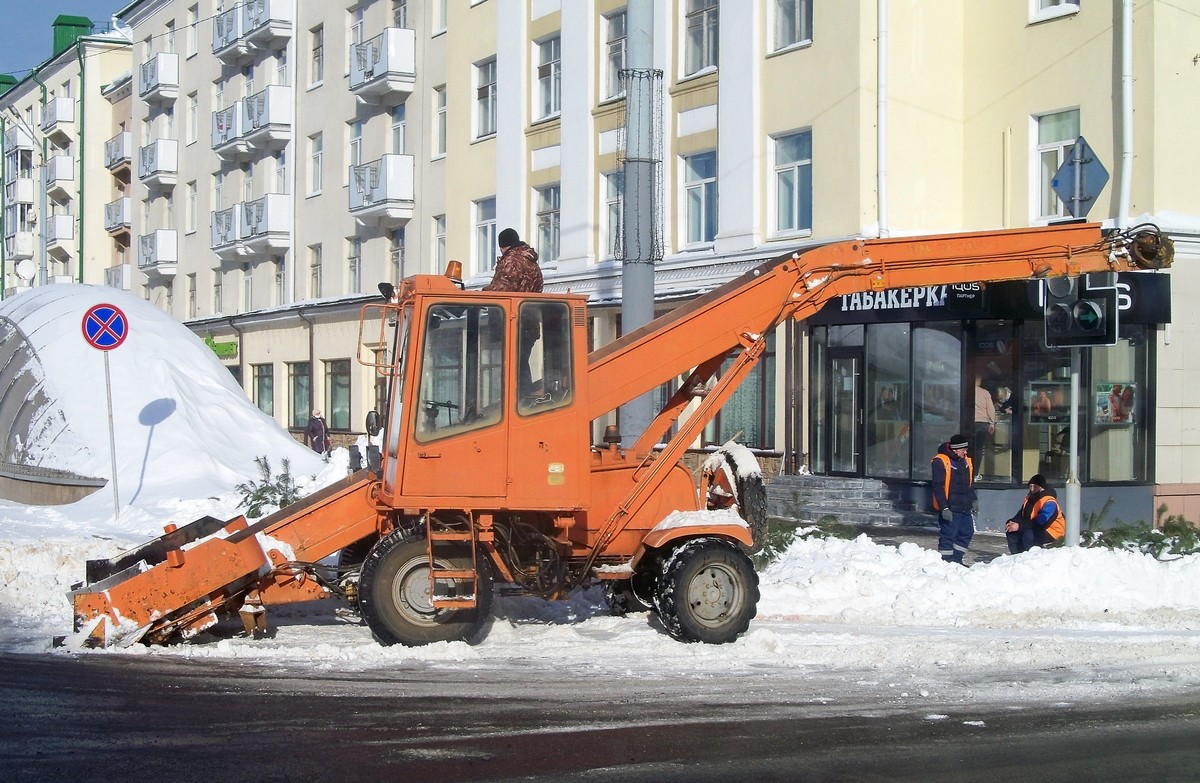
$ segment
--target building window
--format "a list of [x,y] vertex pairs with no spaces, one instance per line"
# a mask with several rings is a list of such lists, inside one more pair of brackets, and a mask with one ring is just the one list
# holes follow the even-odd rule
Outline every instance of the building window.
[[250,312],[254,310],[253,277],[253,271],[248,268],[243,277],[243,305],[242,312]]
[[539,57],[537,73],[539,100],[539,120],[560,114],[561,105],[561,38],[556,36],[538,44],[538,53]]
[[392,7],[392,14],[393,26],[397,28],[405,28],[409,27],[407,0],[393,0]]
[[495,254],[496,246],[496,202],[494,197],[480,200],[475,202],[475,254],[477,261],[477,269],[481,272],[486,272],[494,269],[496,258]]
[[198,203],[198,187],[196,181],[190,181],[186,185],[185,226],[185,232],[190,233],[197,231]]
[[349,12],[348,26],[349,34],[349,43],[348,50],[352,51],[354,46],[362,43],[364,39],[363,35],[364,31],[364,22],[365,10],[361,5]]
[[556,184],[537,189],[537,212],[538,248],[542,260],[548,262],[558,261],[560,249],[560,186]]
[[627,16],[624,10],[605,18],[604,22],[605,36],[605,74],[604,97],[609,98],[615,98],[624,94],[624,85],[622,80],[621,71],[625,68],[626,58],[626,26]]
[[326,413],[329,427],[336,430],[348,430],[350,425],[351,363],[349,358],[325,361],[325,398],[328,409]]
[[434,147],[433,152],[435,157],[445,156],[447,148],[447,101],[446,88],[444,85],[434,89],[434,130],[433,137]]
[[1030,4],[1029,11],[1031,23],[1078,13],[1080,4],[1077,0],[1029,0]]
[[315,195],[320,193],[322,189],[323,138],[323,133],[318,133],[309,137],[309,152],[310,160],[309,183],[309,195]]
[[214,274],[212,292],[212,314],[223,314],[224,310],[223,303],[223,282],[220,270],[214,270]]
[[260,410],[267,415],[273,417],[274,413],[273,364],[257,364],[252,366],[253,401]]
[[446,263],[446,215],[434,216],[434,240],[433,244],[434,252],[434,269],[440,272],[445,269]]
[[198,53],[198,43],[199,9],[195,4],[187,9],[186,55],[189,57]]
[[602,235],[605,239],[605,245],[601,257],[617,257],[621,251],[621,238],[623,223],[623,212],[624,190],[623,172],[617,171],[604,176],[605,195],[603,199],[604,207],[603,219],[604,223]]
[[812,0],[774,0],[774,49],[779,50],[812,40]]
[[390,132],[391,148],[391,152],[395,154],[404,154],[405,147],[406,110],[404,104],[399,104],[391,110],[391,127]]
[[495,134],[497,123],[497,88],[496,84],[497,72],[496,60],[493,58],[476,65],[476,103],[477,125],[476,138],[482,138]]
[[321,296],[322,284],[322,244],[309,245],[310,286],[309,298],[318,298]]
[[274,299],[271,305],[280,305],[286,303],[286,289],[285,262],[283,256],[276,256],[274,260]]
[[304,428],[307,424],[313,405],[311,389],[312,381],[310,362],[287,363],[288,371],[289,407],[289,420],[291,428]]
[[197,275],[195,273],[187,275],[187,318],[194,318],[198,316],[197,295]]
[[390,252],[391,278],[395,283],[405,278],[405,229],[402,227],[396,229],[391,233],[390,242],[391,243]]
[[165,53],[176,53],[176,29],[174,20],[166,22],[164,31],[165,45]]
[[199,111],[198,94],[194,92],[187,95],[186,112],[186,144],[194,143],[198,140],[199,130]]
[[1069,153],[1080,134],[1079,110],[1075,109],[1043,115],[1037,118],[1037,146],[1036,153],[1039,164],[1039,195],[1038,218],[1044,220],[1067,216],[1066,208],[1053,189],[1054,177]]
[[324,59],[324,30],[322,25],[310,30],[310,85],[314,86],[323,83]]
[[289,192],[288,183],[287,158],[287,148],[275,152],[273,156],[275,173],[274,193],[281,194],[285,194]]
[[290,82],[288,67],[287,48],[279,48],[274,54],[276,66],[276,71],[275,84],[281,86],[287,86]]
[[718,0],[688,0],[685,21],[686,30],[685,37],[685,76],[691,75],[708,68],[715,68],[718,63]]
[[[767,340],[767,347],[760,360],[736,391],[704,429],[703,442],[705,446],[714,446],[722,444],[733,438],[737,438],[748,447],[767,450],[774,449],[775,413],[775,334],[769,334]],[[728,369],[733,360],[728,358],[723,364],[722,372]]]
[[[384,412],[388,410],[388,392],[390,376],[376,371],[374,385],[374,410],[378,412]],[[391,365],[388,349],[374,349],[374,364],[379,367],[387,367]]]
[[812,149],[811,131],[774,138],[774,161],[776,233],[785,234],[812,230]]
[[363,125],[361,121],[355,121],[348,124],[348,167],[346,170],[347,181],[342,184],[348,184],[349,170],[350,167],[359,167],[362,163],[362,155]]
[[715,236],[717,225],[716,152],[707,152],[684,158],[684,191],[686,238],[688,244],[712,242]]
[[448,23],[447,15],[447,0],[433,0],[432,28],[431,35],[437,35],[446,31]]
[[358,237],[347,238],[347,293],[360,293],[362,289],[362,240]]

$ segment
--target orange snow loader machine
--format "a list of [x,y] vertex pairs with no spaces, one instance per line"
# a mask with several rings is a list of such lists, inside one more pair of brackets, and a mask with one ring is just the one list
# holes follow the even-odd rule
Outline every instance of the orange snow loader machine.
[[[388,382],[387,410],[368,414],[367,431],[380,436],[380,458],[366,469],[258,521],[199,519],[110,560],[88,562],[87,583],[72,592],[76,631],[92,644],[163,643],[177,636],[188,638],[216,623],[218,614],[240,612],[248,633],[265,628],[265,611],[276,605],[334,596],[349,600],[381,643],[412,645],[473,638],[481,631],[496,589],[553,598],[598,581],[613,611],[654,610],[670,635],[684,641],[729,642],[745,631],[756,612],[759,582],[749,555],[761,546],[765,528],[765,493],[753,454],[732,442],[707,459],[698,480],[680,460],[763,355],[769,334],[786,319],[806,319],[834,296],[891,289],[1165,268],[1174,258],[1171,241],[1150,224],[1119,232],[1080,222],[1052,227],[838,242],[782,255],[590,353],[586,298],[569,294],[521,294],[463,290],[455,275],[418,275],[383,289],[386,299],[362,308],[358,354]],[[667,383],[674,391],[648,427],[626,448],[611,425],[598,445],[591,442],[592,424],[620,406]]]

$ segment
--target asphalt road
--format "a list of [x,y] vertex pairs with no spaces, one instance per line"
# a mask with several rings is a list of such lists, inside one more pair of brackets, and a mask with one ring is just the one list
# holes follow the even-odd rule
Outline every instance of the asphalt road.
[[735,676],[697,681],[598,678],[553,672],[467,671],[451,678],[444,669],[335,674],[203,661],[96,655],[0,656],[0,697],[7,713],[0,723],[0,778],[9,783],[32,781],[289,781],[647,781],[976,781],[1189,781],[1200,777],[1200,695],[1121,705],[988,705],[957,703],[912,711],[868,687],[852,688],[831,701],[827,684],[804,677]]

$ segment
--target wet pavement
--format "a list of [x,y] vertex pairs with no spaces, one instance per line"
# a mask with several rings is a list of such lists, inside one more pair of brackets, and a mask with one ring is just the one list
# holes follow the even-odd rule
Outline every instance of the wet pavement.
[[[906,526],[853,525],[856,529],[865,534],[874,542],[884,545],[897,546],[905,541],[937,551],[938,527]],[[988,532],[976,532],[965,559],[967,565],[987,562],[1001,555],[1008,554],[1007,540],[1002,534]]]

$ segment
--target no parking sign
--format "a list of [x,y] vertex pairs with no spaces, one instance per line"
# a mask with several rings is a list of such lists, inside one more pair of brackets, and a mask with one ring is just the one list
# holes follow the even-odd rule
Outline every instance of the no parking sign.
[[101,303],[93,306],[86,313],[82,322],[82,328],[85,340],[91,345],[99,350],[106,351],[111,350],[122,344],[128,335],[129,323],[124,313],[118,308],[110,304]]

